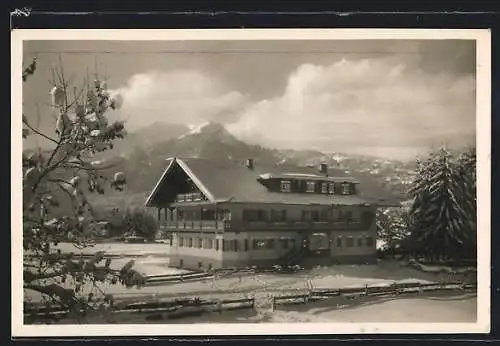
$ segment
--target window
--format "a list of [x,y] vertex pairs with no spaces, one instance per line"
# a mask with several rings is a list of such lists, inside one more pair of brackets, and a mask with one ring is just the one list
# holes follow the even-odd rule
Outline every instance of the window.
[[351,194],[351,184],[349,183],[343,183],[342,186],[342,193],[343,195],[347,195]]
[[335,185],[336,184],[332,183],[327,184],[329,185],[328,189],[330,194],[334,194],[335,192]]
[[215,250],[218,251],[219,251],[219,239],[215,239]]
[[353,220],[353,212],[351,211],[345,211],[341,213],[341,217],[340,218],[345,221],[350,222]]
[[258,210],[257,213],[257,220],[260,221],[266,221],[267,217],[266,212],[265,210]]
[[209,238],[206,238],[205,241],[205,248],[208,249],[212,249],[213,247],[213,239]]
[[193,247],[193,238],[188,238],[188,247],[191,247],[189,248]]
[[339,237],[337,239],[337,246],[338,248],[342,248],[342,239],[343,238]]
[[357,246],[359,247],[363,246],[363,238],[357,238]]
[[308,181],[306,184],[306,192],[311,193],[315,192],[315,188],[316,184],[314,181]]
[[325,194],[328,193],[328,183],[321,183],[321,193]]
[[196,239],[198,240],[198,248],[200,248],[200,250],[203,246],[203,239],[201,238]]
[[252,210],[246,209],[244,210],[243,211],[243,219],[246,221],[252,222],[259,221],[266,221],[267,217],[266,212],[265,210]]
[[309,211],[304,210],[303,212],[302,210],[301,221],[306,222],[304,221],[309,221],[311,216]]
[[183,247],[184,245],[184,237],[180,237],[178,238],[179,240],[179,247]]
[[244,250],[245,252],[249,251],[249,243],[248,239],[244,239]]
[[330,210],[332,209],[322,209],[320,213],[320,221],[328,221],[330,219],[332,211]]
[[282,222],[286,221],[287,217],[287,211],[285,210],[271,210],[271,221],[274,222]]
[[353,247],[354,245],[354,238],[352,237],[348,237],[346,240],[346,246],[349,247]]
[[231,239],[233,240],[223,240],[223,251],[225,252],[234,251],[232,252],[238,251],[238,241],[235,239]]
[[366,237],[366,246],[372,247],[374,244],[374,242],[373,237]]
[[311,213],[311,221],[316,222],[320,221],[320,215],[319,211],[315,210],[314,209]]
[[281,183],[281,191],[284,192],[291,192],[291,181],[287,180],[282,180]]
[[243,220],[251,222],[256,221],[257,221],[258,217],[257,211],[255,210],[250,210],[247,209],[243,210]]

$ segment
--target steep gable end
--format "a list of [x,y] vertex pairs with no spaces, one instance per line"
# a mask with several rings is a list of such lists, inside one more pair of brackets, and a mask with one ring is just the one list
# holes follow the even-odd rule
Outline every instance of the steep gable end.
[[214,200],[212,193],[208,190],[198,177],[194,175],[187,165],[179,159],[174,158],[169,160],[170,162],[150,194],[147,199],[145,205],[148,207],[159,206],[163,206],[173,202],[180,196],[185,196],[198,194],[200,199],[212,201]]

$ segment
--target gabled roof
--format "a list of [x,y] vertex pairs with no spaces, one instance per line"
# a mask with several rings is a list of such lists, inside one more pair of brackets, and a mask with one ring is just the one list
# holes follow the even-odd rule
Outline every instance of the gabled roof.
[[178,164],[186,173],[211,202],[231,202],[266,203],[340,205],[354,205],[367,203],[372,204],[399,206],[402,199],[395,196],[372,180],[365,178],[357,179],[341,170],[333,168],[328,168],[329,178],[336,181],[351,181],[359,183],[356,195],[339,195],[271,192],[257,180],[262,175],[267,174],[271,177],[285,177],[313,175],[319,176],[318,167],[305,167],[278,165],[270,166],[262,166],[257,162],[251,170],[242,163],[233,163],[213,161],[205,159],[193,158],[173,158],[168,160],[167,168],[146,201],[147,206],[154,205],[154,198],[161,184],[169,183],[164,178],[173,165]]

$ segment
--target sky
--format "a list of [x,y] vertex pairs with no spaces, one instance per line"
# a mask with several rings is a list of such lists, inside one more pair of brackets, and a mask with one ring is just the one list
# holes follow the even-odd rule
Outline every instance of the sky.
[[[329,41],[128,41],[25,41],[22,57],[26,64],[36,55],[38,71],[23,86],[23,110],[29,121],[49,133],[54,133],[55,115],[48,105],[52,66],[62,66],[66,77],[79,87],[87,76],[97,73],[107,79],[108,87],[123,97],[123,107],[109,118],[126,121],[127,131],[133,131],[159,121],[195,125],[208,121],[222,122],[230,132],[246,142],[276,148],[313,149],[329,152],[340,151],[402,159],[411,158],[437,145],[459,146],[469,144],[475,139],[475,42],[462,40],[335,40]],[[32,137],[25,146],[44,145],[43,140]]]

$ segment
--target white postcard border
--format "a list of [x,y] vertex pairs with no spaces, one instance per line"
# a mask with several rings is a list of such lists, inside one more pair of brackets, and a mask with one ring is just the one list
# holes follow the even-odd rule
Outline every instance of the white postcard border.
[[[12,288],[12,336],[17,337],[121,336],[240,335],[289,335],[310,334],[423,333],[488,333],[490,329],[490,231],[491,129],[491,31],[484,29],[374,29],[243,29],[131,30],[95,30],[91,29],[73,30],[38,30],[17,29],[12,31],[11,56],[12,69],[11,76],[12,99],[11,130],[12,155],[11,162],[11,190],[12,210],[11,214]],[[82,327],[67,325],[23,325],[22,303],[22,217],[22,178],[21,174],[22,138],[21,134],[22,122],[22,47],[25,40],[175,40],[361,40],[413,40],[460,39],[476,41],[477,67],[476,84],[477,153],[478,229],[478,274],[477,323],[287,323],[231,324],[97,325],[86,325]]]

